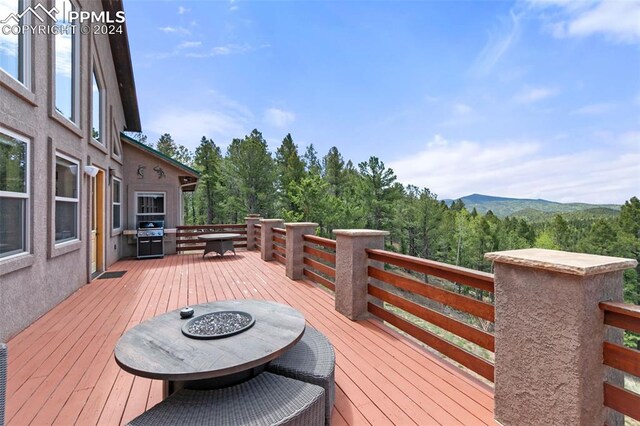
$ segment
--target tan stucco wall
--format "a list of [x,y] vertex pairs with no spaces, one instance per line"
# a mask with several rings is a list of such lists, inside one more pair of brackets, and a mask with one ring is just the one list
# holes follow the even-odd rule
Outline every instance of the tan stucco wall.
[[[109,167],[114,168],[117,176],[123,176],[123,166],[111,156],[112,145],[124,128],[124,116],[107,36],[80,36],[80,115],[77,127],[58,116],[53,107],[53,68],[52,36],[36,35],[31,38],[32,54],[32,84],[29,90],[1,71],[0,76],[0,126],[30,139],[31,156],[30,161],[31,186],[29,230],[31,235],[30,254],[9,260],[0,260],[0,341],[6,341],[89,281],[90,178],[82,172],[80,183],[80,209],[79,241],[59,247],[54,246],[54,214],[55,156],[56,150],[80,161],[81,170],[89,163],[104,170],[108,180]],[[106,95],[104,121],[105,147],[95,146],[90,143],[91,78],[93,60],[104,78]],[[106,267],[117,260],[121,250],[119,236],[111,236],[111,186],[106,186],[105,243]],[[85,0],[79,2],[81,10],[100,10],[102,2]],[[48,2],[42,2],[47,9],[51,6]]]

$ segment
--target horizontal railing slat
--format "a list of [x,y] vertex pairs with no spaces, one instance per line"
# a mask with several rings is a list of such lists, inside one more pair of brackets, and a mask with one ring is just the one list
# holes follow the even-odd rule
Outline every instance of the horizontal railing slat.
[[282,235],[286,235],[286,230],[283,228],[273,227],[275,228],[272,228],[273,233]]
[[[181,239],[176,239],[176,245],[180,245],[196,243],[206,243],[206,242],[197,238],[192,238],[186,239],[188,238],[183,238]],[[232,238],[231,241],[246,241],[246,238],[240,237],[235,237],[237,238]]]
[[308,277],[311,280],[328,288],[333,291],[335,291],[335,284],[329,280],[316,273],[309,269],[305,268],[303,271],[304,275]]
[[274,252],[273,255],[274,259],[278,262],[282,264],[286,264],[286,261],[285,257],[280,254],[276,252]]
[[231,230],[233,231],[217,230],[214,231],[209,231],[195,232],[191,231],[187,232],[181,231],[183,232],[177,232],[176,235],[177,238],[186,237],[196,237],[201,235],[222,234],[227,233],[231,233],[238,234],[246,238],[247,230],[239,231]]
[[274,251],[283,255],[286,255],[286,249],[278,245],[274,244],[273,243],[272,247]]
[[640,306],[619,302],[601,302],[599,305],[604,312],[604,320],[605,324],[635,332],[640,334]]
[[335,269],[307,257],[305,257],[304,260],[304,264],[305,264],[320,272],[321,272],[333,278],[335,278]]
[[278,237],[274,235],[273,237],[273,241],[278,243],[282,245],[284,245],[286,244],[286,240],[283,238]]
[[462,365],[466,367],[492,382],[494,381],[494,366],[486,360],[480,358],[426,330],[419,327],[376,305],[369,303],[368,308],[371,313],[390,324],[405,332]]
[[335,264],[336,260],[336,258],[335,254],[327,252],[328,251],[321,250],[305,245],[303,249],[304,253],[306,253],[312,255],[316,257],[332,263]]
[[603,345],[603,363],[609,366],[623,371],[636,376],[640,377],[640,351],[628,348],[609,342],[605,341]]
[[625,415],[640,421],[640,395],[634,392],[606,382],[603,384],[604,388],[604,405],[613,409]]
[[494,292],[494,278],[492,274],[447,264],[377,249],[367,249],[366,251],[370,259],[390,264],[425,274],[439,277],[454,282],[474,287],[482,290]]
[[336,241],[334,240],[329,239],[308,234],[304,234],[303,237],[304,241],[310,242],[327,248],[335,250],[336,248]]
[[[176,252],[189,251],[200,250],[204,250],[205,246],[203,245],[195,245],[193,246],[181,246],[176,248]],[[234,244],[235,249],[236,248],[242,248],[247,246],[246,243],[242,243],[238,244]]]
[[381,300],[389,303],[411,314],[467,340],[493,352],[495,349],[495,341],[494,336],[443,314],[430,309],[374,286],[368,285],[368,292],[369,294]]
[[369,276],[402,289],[425,297],[451,307],[471,314],[486,320],[493,322],[495,321],[495,307],[488,303],[481,301],[443,289],[439,288],[427,283],[425,283],[377,268],[369,265],[368,270]]

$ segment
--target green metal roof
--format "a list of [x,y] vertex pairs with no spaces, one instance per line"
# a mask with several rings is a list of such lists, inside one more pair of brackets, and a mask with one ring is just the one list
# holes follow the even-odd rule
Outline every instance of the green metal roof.
[[140,149],[158,157],[171,164],[199,178],[201,176],[200,172],[164,154],[157,150],[134,139],[121,132],[120,135],[122,140]]

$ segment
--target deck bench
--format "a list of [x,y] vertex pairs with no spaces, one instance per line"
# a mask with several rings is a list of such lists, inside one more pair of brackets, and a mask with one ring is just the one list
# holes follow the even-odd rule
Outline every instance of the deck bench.
[[229,387],[212,390],[199,390],[181,389],[130,422],[131,426],[152,425],[178,425],[182,426],[231,425],[269,426],[274,425],[301,426],[322,426],[325,418],[325,395],[322,387],[266,372],[259,375],[245,382]]
[[307,326],[301,339],[296,345],[281,356],[270,362],[267,366],[268,371],[291,378],[323,387],[325,391],[325,422],[327,426],[331,424],[331,417],[335,400],[335,355],[333,347],[329,340],[322,333],[311,327]]

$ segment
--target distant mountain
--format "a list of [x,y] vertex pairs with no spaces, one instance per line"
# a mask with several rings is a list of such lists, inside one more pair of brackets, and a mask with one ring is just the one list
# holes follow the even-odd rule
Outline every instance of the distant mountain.
[[[535,219],[540,219],[549,215],[561,213],[582,212],[592,216],[609,216],[618,214],[620,209],[620,205],[609,204],[601,205],[581,203],[562,203],[540,199],[524,199],[500,197],[480,194],[472,194],[461,198],[468,210],[471,211],[475,208],[478,213],[484,214],[490,210],[499,217],[513,216]],[[452,204],[454,200],[446,199],[445,201],[448,205]]]

